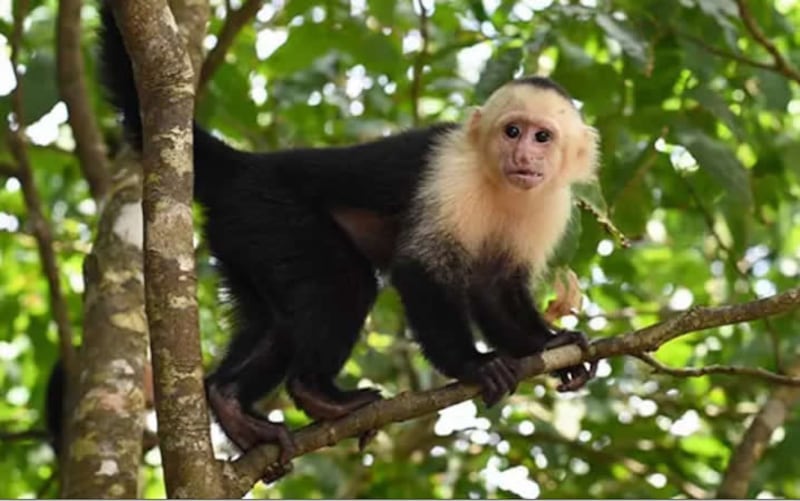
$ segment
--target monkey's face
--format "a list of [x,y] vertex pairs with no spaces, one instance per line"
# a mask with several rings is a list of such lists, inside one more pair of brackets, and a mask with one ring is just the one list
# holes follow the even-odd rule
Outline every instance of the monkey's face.
[[544,184],[556,174],[557,167],[561,162],[561,152],[557,142],[561,132],[554,121],[541,117],[533,118],[525,114],[512,113],[504,117],[495,133],[493,141],[497,143],[495,147],[500,173],[505,180],[514,187],[523,190],[531,190]]
[[492,175],[513,188],[525,191],[540,190],[551,184],[562,185],[591,178],[594,173],[596,162],[596,134],[593,129],[585,125],[573,104],[555,92],[547,89],[538,89],[522,85],[500,88],[487,102],[484,107],[473,115],[472,128],[473,139],[484,152]]

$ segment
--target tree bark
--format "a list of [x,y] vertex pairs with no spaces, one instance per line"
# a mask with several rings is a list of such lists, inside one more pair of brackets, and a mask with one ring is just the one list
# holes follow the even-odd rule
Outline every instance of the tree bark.
[[68,413],[68,447],[62,457],[62,496],[68,498],[139,498],[138,484],[145,406],[144,373],[147,362],[147,325],[144,308],[144,281],[142,251],[141,167],[128,151],[115,163],[114,180],[107,202],[99,220],[97,237],[92,252],[84,262],[85,291],[84,298],[84,338],[78,364],[80,377],[74,378],[77,385],[74,410]]
[[194,90],[194,73],[177,26],[165,0],[143,0],[135,2],[113,2],[114,12],[132,61],[143,121],[143,163],[145,176],[143,202],[144,225],[146,308],[150,331],[160,443],[168,497],[206,498],[223,496],[221,471],[213,456],[203,382],[197,308],[192,213],[192,129]]

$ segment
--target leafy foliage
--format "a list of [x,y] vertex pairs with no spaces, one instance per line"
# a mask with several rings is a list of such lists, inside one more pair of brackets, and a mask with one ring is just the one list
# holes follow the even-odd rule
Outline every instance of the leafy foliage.
[[[579,315],[563,320],[599,337],[647,325],[691,305],[745,301],[796,285],[800,271],[800,99],[797,80],[771,66],[772,57],[744,26],[733,0],[601,0],[596,2],[472,1],[291,0],[266,3],[258,17],[241,32],[198,103],[199,120],[238,146],[253,149],[351,143],[421,123],[466,118],[469,108],[510,77],[525,73],[550,74],[569,90],[601,134],[603,163],[598,184],[581,192],[591,211],[577,208],[573,226],[555,261],[581,276],[586,299]],[[602,363],[599,379],[577,395],[556,394],[551,379],[524,383],[516,395],[492,410],[470,402],[436,416],[386,428],[364,454],[349,442],[296,460],[296,472],[272,487],[257,486],[254,494],[275,497],[674,497],[713,493],[751,417],[772,388],[726,375],[687,379],[653,375],[638,361],[615,359]],[[92,243],[96,209],[72,152],[73,143],[55,87],[54,2],[32,2],[23,53],[26,118],[33,141],[29,153],[55,239],[74,330],[81,332],[82,260]],[[48,310],[48,293],[17,180],[3,176],[0,194],[0,324],[0,430],[5,434],[43,426],[42,407],[46,378],[57,355],[56,332]],[[341,378],[349,385],[371,382],[390,394],[442,384],[405,334],[402,309],[394,290],[385,289]],[[723,328],[674,340],[656,353],[659,360],[674,367],[732,363],[777,370],[797,364],[799,319],[797,314],[758,323]],[[6,440],[0,449],[0,497],[52,496],[53,455],[42,440]],[[795,408],[756,469],[750,493],[800,497],[795,443],[800,435],[800,416]],[[794,0],[749,3],[754,19],[792,65],[800,66],[800,8]],[[201,245],[199,266],[201,325],[208,365],[220,356],[228,327],[216,293],[218,282]],[[118,143],[119,131],[95,84],[91,98],[112,147]],[[145,497],[163,496],[158,457],[147,455]],[[0,72],[5,71],[12,24],[7,12],[0,12]],[[269,404],[283,408],[292,427],[308,421],[280,395]],[[218,32],[223,22],[225,4],[215,0],[210,33]],[[632,243],[625,249],[596,215],[609,219]],[[85,5],[87,41],[97,21],[94,3]],[[541,304],[553,295],[546,279],[538,288]],[[9,96],[0,96],[0,113],[9,114]],[[8,151],[0,146],[0,163],[13,163]],[[94,68],[92,50],[85,50],[87,68]]]

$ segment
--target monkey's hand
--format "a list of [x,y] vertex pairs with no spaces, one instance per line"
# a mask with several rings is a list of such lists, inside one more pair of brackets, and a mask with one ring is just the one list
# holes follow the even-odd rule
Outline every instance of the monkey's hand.
[[522,376],[521,364],[519,360],[495,353],[483,354],[481,359],[467,364],[461,378],[465,382],[480,385],[482,397],[487,407],[491,407],[501,400],[504,395],[514,393]]
[[[560,378],[561,382],[557,387],[559,392],[575,391],[586,385],[589,381],[595,377],[598,363],[596,360],[588,363],[582,363],[569,367],[555,371],[553,375]],[[582,332],[563,329],[556,332],[555,336],[546,343],[545,349],[549,349],[576,343],[582,351],[587,352],[589,345],[589,341],[586,335]]]

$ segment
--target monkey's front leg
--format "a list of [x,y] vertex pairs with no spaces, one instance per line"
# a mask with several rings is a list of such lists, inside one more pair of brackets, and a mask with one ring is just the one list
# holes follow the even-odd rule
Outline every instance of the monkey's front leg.
[[[571,344],[577,344],[585,351],[589,346],[587,337],[582,332],[563,330],[553,332],[538,311],[527,287],[528,275],[524,269],[503,277],[495,276],[472,287],[470,294],[473,313],[485,336],[491,343],[504,353],[519,358],[541,352],[548,349]],[[562,380],[557,389],[561,391],[574,391],[582,387],[592,379],[596,372],[596,362],[592,362],[587,369],[585,363],[555,371],[554,374]]]
[[519,364],[510,357],[497,353],[480,354],[475,348],[467,312],[467,305],[464,291],[444,285],[431,276],[422,264],[411,259],[405,259],[394,266],[392,273],[393,283],[400,293],[405,308],[408,321],[418,340],[427,359],[442,373],[468,383],[480,385],[483,399],[490,406],[496,403],[505,395],[514,391],[520,378]]

